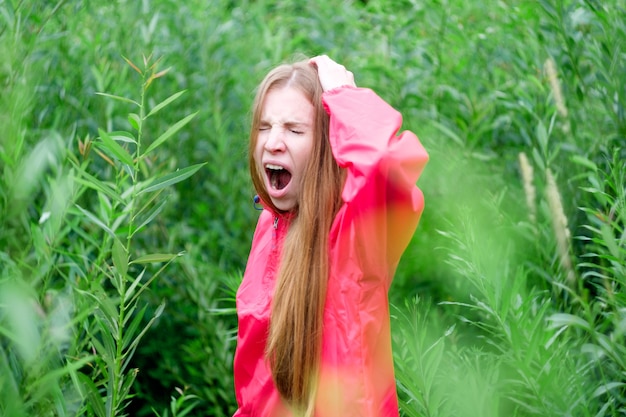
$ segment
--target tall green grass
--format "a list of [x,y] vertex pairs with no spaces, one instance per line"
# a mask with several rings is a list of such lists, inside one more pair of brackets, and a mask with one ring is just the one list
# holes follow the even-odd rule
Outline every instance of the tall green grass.
[[563,415],[616,416],[624,413],[626,401],[624,266],[625,260],[626,129],[624,120],[626,7],[622,1],[563,0],[528,2],[397,1],[194,1],[151,0],[96,3],[85,1],[31,2],[0,0],[0,125],[0,361],[0,416],[52,415],[231,415],[235,409],[232,370],[235,335],[234,294],[245,263],[256,218],[246,166],[246,145],[249,110],[255,86],[270,67],[297,54],[327,53],[353,70],[358,84],[372,88],[404,114],[404,127],[417,132],[432,158],[420,182],[428,201],[421,225],[403,258],[391,291],[395,367],[403,416],[500,416]]
[[[624,68],[619,38],[624,40],[624,5],[586,2],[543,2],[512,7],[491,30],[508,47],[497,49],[493,43],[461,55],[488,74],[454,88],[456,103],[450,110],[455,118],[443,117],[433,126],[460,147],[451,156],[449,147],[435,146],[434,163],[442,178],[432,178],[439,201],[429,200],[442,221],[434,227],[441,237],[434,239],[440,250],[434,252],[440,282],[434,285],[438,308],[420,301],[396,321],[396,366],[404,413],[410,415],[619,415],[624,412],[623,324],[624,304],[615,297],[623,292],[624,230],[624,134],[621,122]],[[420,243],[409,249],[408,258],[431,255],[432,234],[415,239]],[[460,119],[459,109],[479,110]],[[485,40],[490,36],[479,27],[478,39]],[[469,96],[477,87],[483,89],[479,96]],[[480,388],[468,394],[469,383]],[[418,374],[415,369],[428,368],[429,372]],[[537,12],[540,19],[530,19]]]

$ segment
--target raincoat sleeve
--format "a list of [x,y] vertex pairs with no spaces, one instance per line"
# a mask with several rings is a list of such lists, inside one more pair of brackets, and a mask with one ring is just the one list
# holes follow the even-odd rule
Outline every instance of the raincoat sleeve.
[[339,165],[347,170],[347,176],[342,195],[346,208],[339,221],[353,223],[352,239],[356,246],[356,252],[364,269],[390,281],[395,267],[414,232],[424,207],[423,196],[416,183],[429,157],[415,134],[409,131],[399,132],[402,122],[402,115],[369,89],[346,87],[341,87],[324,93],[323,103],[330,116],[330,140],[334,156]]

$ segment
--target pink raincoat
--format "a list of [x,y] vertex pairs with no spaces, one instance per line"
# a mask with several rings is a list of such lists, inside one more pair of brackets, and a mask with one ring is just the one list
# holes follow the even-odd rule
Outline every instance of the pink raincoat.
[[[388,299],[388,290],[398,262],[416,228],[424,205],[422,192],[414,185],[429,157],[415,135],[408,130],[397,136],[402,120],[401,115],[369,89],[341,87],[323,93],[323,103],[330,116],[330,141],[336,161],[348,171],[342,197],[344,202],[332,225],[329,238],[330,262],[331,266],[324,313],[320,378],[315,415],[319,417],[357,417],[399,416],[392,357]],[[235,390],[239,407],[234,416],[274,417],[293,416],[275,388],[268,363],[264,356],[268,333],[272,298],[283,240],[289,227],[289,219],[264,209],[259,218],[243,280],[237,294],[237,307],[239,322],[237,348],[234,363]]]

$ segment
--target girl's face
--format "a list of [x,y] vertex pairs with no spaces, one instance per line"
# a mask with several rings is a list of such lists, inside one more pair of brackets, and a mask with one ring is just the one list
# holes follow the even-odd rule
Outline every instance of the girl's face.
[[254,154],[257,167],[263,175],[265,186],[274,205],[281,211],[289,211],[296,206],[301,189],[301,185],[305,169],[313,147],[314,135],[314,123],[315,111],[314,107],[300,90],[289,87],[282,87],[268,91],[262,107],[260,123]]

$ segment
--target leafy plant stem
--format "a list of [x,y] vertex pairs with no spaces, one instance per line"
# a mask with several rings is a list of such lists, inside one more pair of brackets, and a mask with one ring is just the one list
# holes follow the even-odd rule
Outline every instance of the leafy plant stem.
[[[124,379],[124,364],[126,361],[127,352],[124,351],[124,335],[127,311],[136,302],[137,298],[127,299],[126,293],[127,275],[119,271],[114,272],[120,274],[119,281],[118,291],[120,298],[117,328],[117,340],[114,378],[113,395],[112,402],[113,406],[111,409],[114,416],[118,406],[118,396],[123,389]],[[146,76],[146,70],[142,74],[142,82],[141,95],[139,105],[139,117],[137,129],[137,144],[134,154],[132,170],[130,173],[131,187],[131,195],[127,205],[129,210],[128,217],[128,228],[125,247],[123,248],[125,257],[122,261],[128,264],[133,235],[133,228],[135,217],[137,194],[137,184],[139,169],[143,128],[143,123],[145,116],[145,95],[147,87]]]
[[559,35],[561,36],[564,43],[566,53],[572,64],[572,67],[576,77],[579,81],[581,90],[584,96],[587,94],[585,81],[583,77],[580,72],[578,64],[579,60],[576,53],[572,49],[572,42],[568,37],[563,18],[565,11],[564,5],[562,0],[560,0],[557,5],[558,9],[558,18],[556,23],[558,30]]

